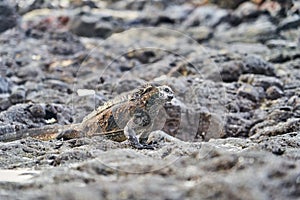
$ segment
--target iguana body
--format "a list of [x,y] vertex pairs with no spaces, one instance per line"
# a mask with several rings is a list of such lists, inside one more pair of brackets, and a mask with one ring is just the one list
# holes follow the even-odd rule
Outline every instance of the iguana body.
[[[33,137],[44,140],[64,138],[68,139],[85,136],[101,135],[118,142],[129,140],[132,146],[136,148],[147,148],[149,146],[139,143],[144,142],[148,137],[153,125],[153,121],[157,116],[159,110],[165,102],[170,101],[173,97],[173,92],[170,87],[164,85],[160,86],[146,85],[126,96],[120,97],[108,102],[101,106],[84,118],[81,123],[62,126],[47,126],[42,128],[23,130],[1,136],[0,137],[0,141],[10,141],[27,137]],[[140,135],[140,141],[137,139],[136,135]]]

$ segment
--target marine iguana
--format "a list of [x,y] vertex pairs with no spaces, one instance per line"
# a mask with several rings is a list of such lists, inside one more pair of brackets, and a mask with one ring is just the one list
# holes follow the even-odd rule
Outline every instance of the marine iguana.
[[[11,141],[28,137],[34,137],[42,140],[59,139],[70,139],[80,137],[97,135],[101,135],[115,141],[122,142],[128,139],[132,147],[139,149],[153,149],[153,147],[145,143],[152,129],[154,119],[157,118],[158,113],[161,108],[166,102],[170,102],[174,98],[174,93],[170,87],[165,85],[159,86],[155,86],[151,84],[146,84],[127,95],[119,97],[107,102],[103,105],[99,107],[84,118],[82,122],[77,124],[63,125],[57,125],[47,126],[40,128],[27,129],[18,131],[0,136],[0,141]],[[138,140],[137,135],[141,135]]]

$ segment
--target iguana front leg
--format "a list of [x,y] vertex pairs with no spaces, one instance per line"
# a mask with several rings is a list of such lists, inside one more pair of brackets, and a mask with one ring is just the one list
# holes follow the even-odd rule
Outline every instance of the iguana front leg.
[[153,151],[154,147],[153,146],[145,144],[141,144],[138,139],[134,130],[136,128],[142,125],[136,122],[140,120],[138,120],[137,121],[135,117],[131,119],[130,119],[124,128],[124,133],[130,143],[131,146],[137,149],[152,149]]

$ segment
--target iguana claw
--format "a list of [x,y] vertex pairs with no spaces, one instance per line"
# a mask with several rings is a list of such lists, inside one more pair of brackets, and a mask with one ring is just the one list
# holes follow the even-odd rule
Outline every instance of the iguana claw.
[[131,135],[130,134],[128,139],[130,143],[130,144],[133,148],[140,149],[145,149],[154,150],[154,147],[150,145],[138,143],[140,142],[138,141],[137,137]]

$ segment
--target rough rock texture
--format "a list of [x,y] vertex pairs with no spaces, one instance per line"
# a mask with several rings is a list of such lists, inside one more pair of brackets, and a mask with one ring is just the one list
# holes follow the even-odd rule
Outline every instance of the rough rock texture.
[[300,49],[299,2],[272,0],[264,1],[200,1],[189,0],[170,1],[166,0],[150,1],[115,0],[111,1],[92,0],[88,1],[36,1],[0,1],[0,22],[0,56],[0,135],[11,134],[13,130],[41,127],[51,124],[67,124],[80,122],[86,115],[105,102],[148,82],[167,84],[174,90],[176,98],[169,104],[164,105],[155,119],[155,129],[163,131],[178,139],[159,138],[154,142],[156,150],[134,150],[126,142],[118,143],[99,137],[44,141],[28,138],[6,143],[0,142],[0,199],[92,199],[96,197],[103,199],[300,199]]
[[16,16],[18,16],[15,10],[12,6],[9,5],[8,1],[7,1],[3,0],[5,1],[0,1],[0,33],[1,33],[7,30],[16,26],[18,17]]

